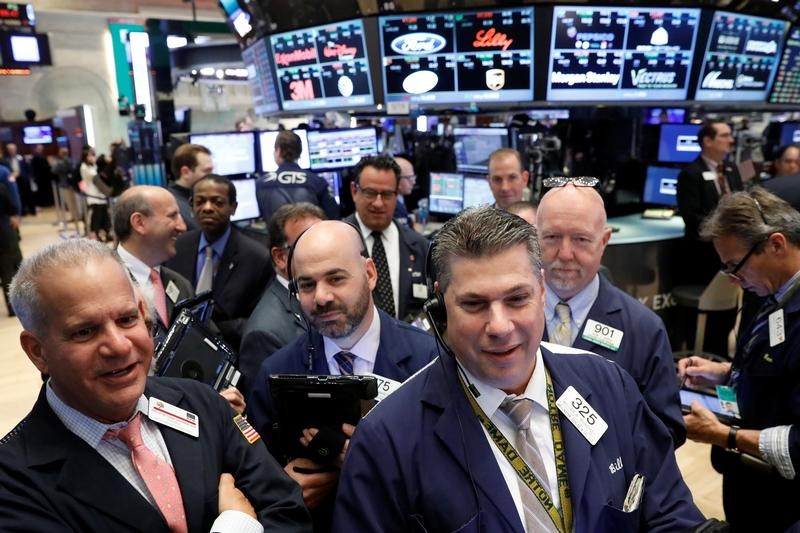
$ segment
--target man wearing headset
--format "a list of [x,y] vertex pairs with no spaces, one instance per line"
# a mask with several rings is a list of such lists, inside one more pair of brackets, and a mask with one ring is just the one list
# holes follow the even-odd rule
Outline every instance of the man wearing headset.
[[677,468],[669,431],[647,407],[632,378],[616,364],[581,350],[540,343],[543,332],[544,285],[536,229],[516,215],[489,207],[467,209],[445,224],[435,239],[430,261],[438,276],[432,284],[436,297],[426,305],[437,332],[446,326],[448,353],[413,377],[361,421],[349,446],[336,501],[334,530],[398,532],[417,531],[567,532],[686,531],[703,520]]
[[[437,355],[436,344],[433,337],[378,310],[373,301],[372,291],[378,278],[375,266],[366,253],[365,246],[357,228],[342,221],[324,221],[314,224],[297,238],[287,266],[293,292],[310,324],[309,332],[266,359],[262,364],[249,397],[249,419],[269,443],[276,416],[267,377],[274,374],[345,375],[375,374],[390,384],[392,389],[430,362]],[[289,458],[285,470],[302,487],[305,502],[312,511],[316,531],[329,531],[332,512],[333,495],[339,475],[338,469],[327,471],[309,458]],[[353,431],[350,426],[345,432],[349,435]]]

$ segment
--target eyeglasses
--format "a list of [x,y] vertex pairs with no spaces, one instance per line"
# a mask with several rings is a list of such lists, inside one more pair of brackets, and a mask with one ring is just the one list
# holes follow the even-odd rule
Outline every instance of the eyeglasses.
[[412,175],[402,175],[401,174],[400,179],[406,179],[410,181],[415,181],[417,177],[415,174],[410,174]]
[[397,195],[397,191],[377,191],[373,189],[367,188],[362,188],[357,185],[356,188],[367,200],[372,201],[376,200],[379,197],[386,201],[390,201],[395,199]]
[[[723,263],[720,271],[724,274],[738,281],[743,281],[742,277],[737,274],[745,264],[749,258],[753,255],[762,244],[768,240],[771,234],[769,234],[754,244],[741,260],[731,267]],[[757,209],[764,224],[768,226],[769,225],[765,217],[765,215],[758,201],[751,196],[751,198]]]
[[583,176],[577,177],[571,177],[561,176],[559,177],[555,177],[545,178],[542,182],[543,187],[548,188],[556,188],[565,186],[570,183],[577,187],[595,187],[599,184],[599,180],[594,177]]

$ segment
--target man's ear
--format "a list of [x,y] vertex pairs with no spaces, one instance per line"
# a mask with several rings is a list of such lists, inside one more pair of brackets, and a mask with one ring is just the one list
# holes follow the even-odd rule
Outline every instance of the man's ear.
[[20,335],[20,343],[22,348],[31,361],[42,374],[49,374],[47,361],[41,341],[32,333],[26,330],[23,330]]

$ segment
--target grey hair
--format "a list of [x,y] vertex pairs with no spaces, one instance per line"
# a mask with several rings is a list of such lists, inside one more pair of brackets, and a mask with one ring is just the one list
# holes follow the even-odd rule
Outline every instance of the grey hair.
[[488,206],[467,208],[445,224],[435,237],[431,252],[431,260],[441,292],[445,292],[451,280],[450,261],[452,257],[477,258],[493,255],[524,243],[528,252],[531,268],[539,283],[542,283],[542,269],[541,256],[536,228],[518,216],[503,210]]
[[92,259],[111,259],[119,264],[123,271],[127,272],[116,251],[99,242],[86,239],[71,239],[48,246],[24,260],[10,285],[10,296],[11,304],[23,327],[35,334],[43,334],[47,327],[49,316],[41,292],[41,281],[51,276],[57,276],[60,269],[73,268],[86,266]]
[[112,225],[118,242],[124,242],[130,237],[132,232],[131,219],[132,215],[138,212],[147,218],[153,214],[153,210],[146,189],[136,189],[122,196],[115,204],[112,208]]
[[737,192],[723,196],[716,208],[703,222],[700,228],[700,238],[709,241],[725,236],[733,236],[739,239],[745,247],[751,247],[765,240],[770,234],[778,232],[783,234],[793,245],[800,246],[800,213],[785,201],[760,187],[755,187],[748,192]]

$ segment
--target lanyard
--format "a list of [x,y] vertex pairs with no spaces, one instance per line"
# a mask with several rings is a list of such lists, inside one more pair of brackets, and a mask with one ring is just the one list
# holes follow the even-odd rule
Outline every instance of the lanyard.
[[469,391],[460,375],[459,380],[472,408],[480,422],[486,429],[493,442],[516,472],[518,476],[529,488],[544,508],[560,533],[566,533],[572,530],[572,509],[566,463],[566,453],[561,430],[561,426],[554,392],[549,372],[545,369],[547,395],[549,415],[555,455],[558,487],[563,514],[559,512],[548,492],[541,484],[532,471],[513,446],[480,407],[474,397]]

